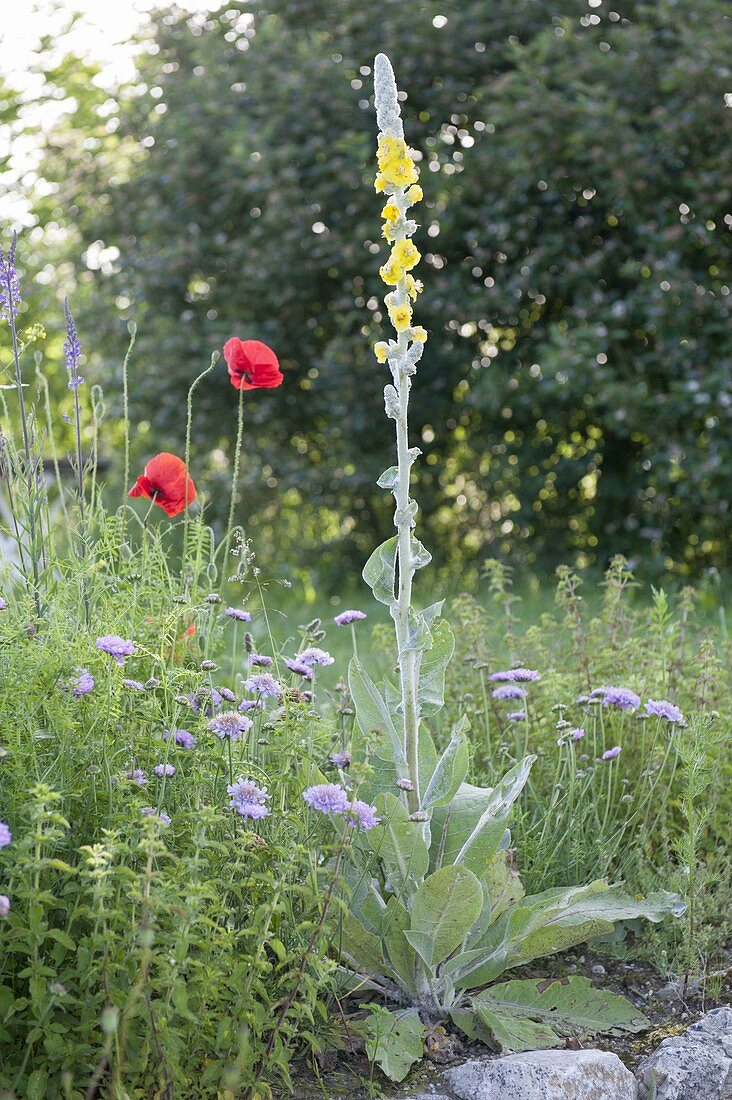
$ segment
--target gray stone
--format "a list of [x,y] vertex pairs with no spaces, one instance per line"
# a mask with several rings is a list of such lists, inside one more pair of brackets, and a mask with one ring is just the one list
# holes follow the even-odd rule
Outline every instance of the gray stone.
[[686,1030],[682,1035],[665,1039],[655,1051],[640,1063],[637,1070],[640,1097],[645,1100],[651,1096],[656,1100],[732,1100],[732,1008],[726,1007],[714,1010]]
[[545,1050],[507,1056],[491,1060],[475,1059],[445,1073],[444,1079],[460,1100],[637,1100],[637,1084],[633,1075],[614,1054],[591,1049],[577,1051],[565,1050]]

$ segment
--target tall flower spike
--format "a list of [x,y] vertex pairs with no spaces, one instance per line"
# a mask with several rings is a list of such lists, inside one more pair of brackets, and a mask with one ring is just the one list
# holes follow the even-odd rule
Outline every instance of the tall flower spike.
[[21,300],[20,290],[15,263],[15,258],[18,234],[14,233],[10,247],[7,254],[0,248],[0,315],[9,322],[16,317]]
[[79,360],[81,353],[81,347],[75,322],[69,307],[68,300],[64,302],[66,333],[67,338],[64,344],[64,351],[67,371],[69,375],[68,388],[74,390],[85,381],[79,373]]
[[375,104],[378,128],[384,135],[402,139],[404,134],[399,105],[397,88],[394,74],[390,61],[386,55],[381,53],[376,56],[374,66],[374,80]]

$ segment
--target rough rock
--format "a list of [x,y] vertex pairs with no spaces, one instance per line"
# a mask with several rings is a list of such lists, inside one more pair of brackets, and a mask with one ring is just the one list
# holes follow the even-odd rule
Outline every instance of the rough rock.
[[614,1054],[593,1049],[577,1050],[546,1050],[506,1056],[493,1060],[474,1059],[445,1073],[444,1080],[460,1100],[637,1100],[637,1083],[633,1075]]
[[655,1051],[640,1063],[637,1069],[640,1097],[644,1100],[653,1095],[656,1100],[732,1100],[732,1007],[713,1010],[679,1036],[665,1039]]

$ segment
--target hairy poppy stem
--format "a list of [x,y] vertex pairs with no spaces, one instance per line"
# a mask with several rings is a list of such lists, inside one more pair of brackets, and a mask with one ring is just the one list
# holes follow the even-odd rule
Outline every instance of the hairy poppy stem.
[[135,321],[129,321],[128,326],[128,331],[130,338],[123,363],[122,375],[123,387],[123,413],[124,435],[124,469],[123,492],[123,510],[126,503],[126,496],[130,473],[130,431],[129,408],[128,373],[129,363],[136,341],[137,327]]
[[[194,391],[205,377],[213,370],[220,357],[220,353],[216,350],[212,352],[209,365],[197,376],[188,390],[187,402],[186,434],[184,459],[186,471],[190,470],[190,461],[192,418],[193,395]],[[188,505],[188,484],[186,481],[185,495],[184,528],[182,562],[182,571],[185,575],[185,568],[188,557],[189,547],[189,529],[190,521]]]
[[234,522],[238,482],[239,478],[240,458],[243,435],[244,391],[243,386],[239,391],[237,435],[233,462],[231,495],[229,513],[227,522],[222,569],[224,573],[224,581],[226,574],[226,564],[229,555]]

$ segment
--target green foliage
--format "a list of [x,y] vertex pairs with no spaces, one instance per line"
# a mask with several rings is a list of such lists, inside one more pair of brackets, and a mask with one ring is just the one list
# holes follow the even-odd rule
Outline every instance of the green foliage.
[[[256,9],[234,0],[203,20],[164,10],[152,23],[134,80],[110,99],[76,57],[47,69],[45,97],[74,95],[73,106],[46,142],[35,216],[64,230],[63,259],[88,264],[78,275],[82,333],[101,375],[118,390],[122,327],[100,303],[115,303],[141,326],[132,399],[142,421],[136,447],[180,438],[186,389],[216,347],[234,332],[264,338],[280,352],[288,382],[276,399],[260,394],[249,412],[246,498],[261,549],[296,545],[298,562],[355,564],[389,528],[389,512],[374,487],[388,435],[373,414],[381,387],[367,347],[381,319],[366,117],[370,59],[380,47],[390,50],[408,89],[412,142],[424,152],[426,211],[419,241],[429,273],[421,306],[431,340],[413,403],[413,426],[427,457],[417,481],[431,543],[456,574],[489,550],[545,567],[562,560],[603,560],[609,549],[642,556],[644,570],[685,570],[724,559],[729,535],[724,502],[731,469],[728,294],[729,243],[723,202],[730,166],[717,76],[725,67],[730,15],[723,0],[627,0],[616,13],[559,0],[549,16],[540,5],[502,0],[391,5],[370,21],[356,0],[338,4],[338,17],[309,1]],[[194,444],[195,466],[223,489],[235,423],[222,376],[206,386]]]

